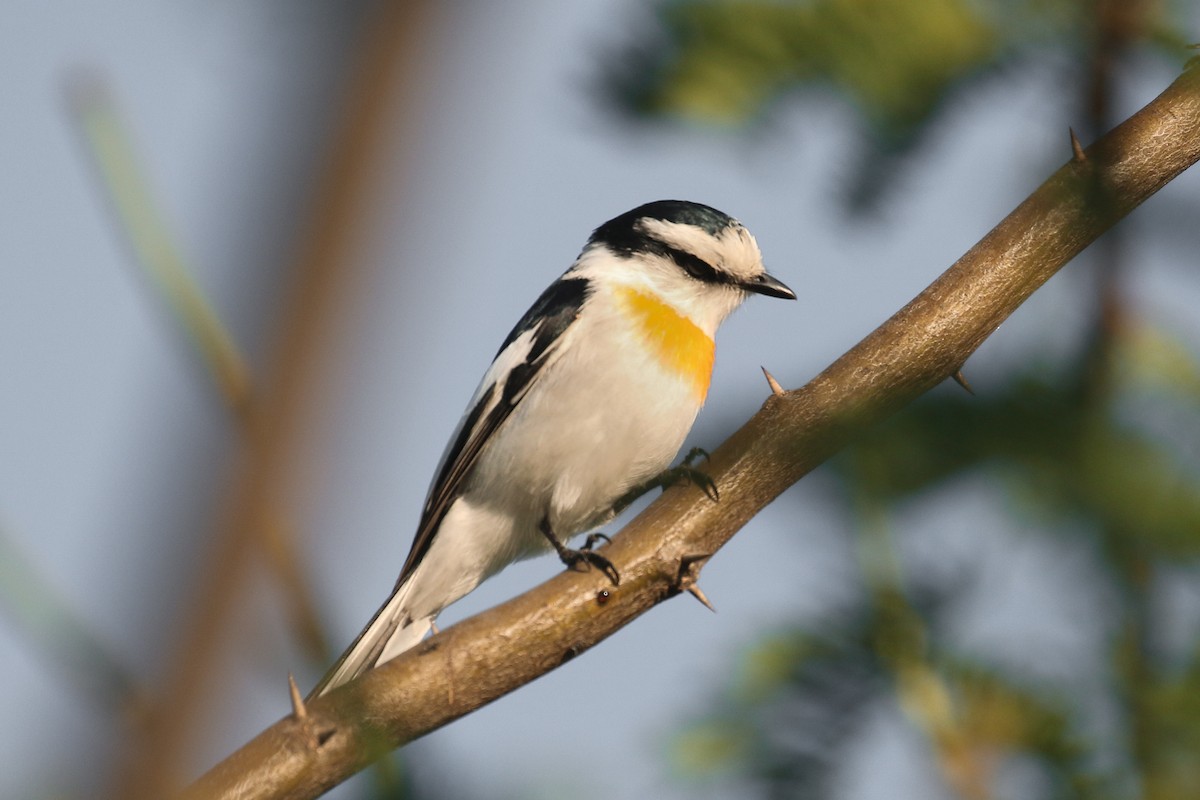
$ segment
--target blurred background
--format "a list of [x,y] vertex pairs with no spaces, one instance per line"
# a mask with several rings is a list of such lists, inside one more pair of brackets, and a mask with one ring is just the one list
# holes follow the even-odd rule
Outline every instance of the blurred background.
[[[798,304],[751,302],[721,330],[713,391],[688,444],[714,448],[762,403],[764,365],[788,388],[801,385],[921,290],[1069,157],[1068,125],[1087,143],[1165,89],[1200,39],[1200,9],[1190,0],[928,0],[457,2],[39,3],[16,0],[0,30],[4,106],[0,252],[0,681],[0,797],[152,797],[197,775],[288,711],[287,672],[307,690],[384,599],[407,552],[428,482],[448,436],[500,340],[602,221],[650,199],[691,198],[738,216],[756,235],[771,270],[800,293]],[[337,798],[459,797],[1188,798],[1200,796],[1200,224],[1200,178],[1193,169],[1164,189],[1041,290],[965,365],[974,396],[948,383],[785,493],[707,566],[702,583],[718,615],[685,598],[665,604],[582,658],[417,743],[330,793]],[[443,627],[552,576],[561,566],[543,558],[513,567],[441,616]]]

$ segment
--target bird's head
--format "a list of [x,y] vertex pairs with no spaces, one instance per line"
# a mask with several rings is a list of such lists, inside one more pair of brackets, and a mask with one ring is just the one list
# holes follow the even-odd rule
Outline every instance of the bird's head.
[[751,293],[788,299],[797,297],[790,288],[766,272],[758,245],[747,229],[737,220],[709,206],[681,200],[663,200],[645,204],[606,222],[593,232],[581,258],[578,273],[594,280],[632,286],[649,292],[690,318],[711,336],[719,324]]

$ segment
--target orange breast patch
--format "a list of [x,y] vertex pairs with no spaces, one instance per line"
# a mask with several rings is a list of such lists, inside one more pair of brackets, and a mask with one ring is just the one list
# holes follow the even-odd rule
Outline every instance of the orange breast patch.
[[710,383],[715,349],[713,340],[690,320],[668,305],[648,294],[629,287],[621,287],[616,292],[624,311],[630,316],[642,337],[644,345],[653,352],[664,367],[690,382],[699,400],[704,401]]

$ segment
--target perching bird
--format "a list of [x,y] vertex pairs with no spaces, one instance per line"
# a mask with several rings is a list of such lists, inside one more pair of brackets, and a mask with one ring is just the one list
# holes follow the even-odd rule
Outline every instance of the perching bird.
[[617,499],[670,466],[706,397],[714,359],[714,335],[720,323],[752,293],[795,300],[792,290],[766,272],[755,239],[738,221],[711,207],[685,201],[665,200],[642,205],[605,223],[594,231],[575,263],[539,297],[502,344],[450,441],[427,497],[415,539],[391,596],[309,697],[319,696],[405,651],[426,636],[439,612],[513,561],[555,549],[566,565],[594,564],[617,580],[617,570],[596,552],[567,549],[565,542],[612,519]]

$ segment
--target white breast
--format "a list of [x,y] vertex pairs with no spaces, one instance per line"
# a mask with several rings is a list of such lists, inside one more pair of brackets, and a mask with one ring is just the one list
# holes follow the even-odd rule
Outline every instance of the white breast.
[[468,482],[463,498],[473,505],[485,503],[514,517],[516,538],[524,545],[518,557],[543,551],[548,546],[537,525],[546,515],[556,533],[563,539],[591,529],[611,518],[611,504],[631,487],[668,468],[692,426],[701,404],[691,383],[665,371],[652,353],[646,350],[610,299],[601,293],[591,298],[588,313],[567,331],[561,355],[545,372],[484,450]]

